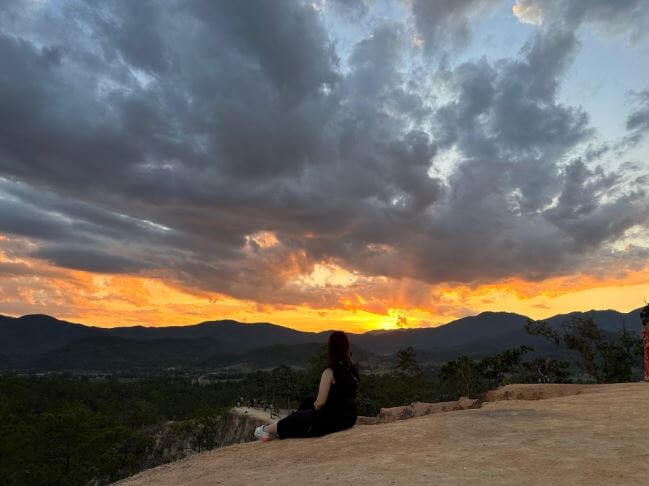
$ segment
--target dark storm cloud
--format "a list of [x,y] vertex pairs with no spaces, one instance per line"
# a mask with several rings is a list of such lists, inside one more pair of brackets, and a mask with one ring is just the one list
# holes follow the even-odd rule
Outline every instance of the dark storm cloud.
[[[646,89],[640,92],[630,91],[628,95],[632,103],[632,108],[626,120],[625,127],[628,133],[615,142],[603,142],[596,144],[592,144],[586,151],[583,158],[586,162],[590,162],[600,160],[606,157],[611,157],[618,159],[625,157],[627,152],[639,145],[645,138],[649,132],[649,90]],[[632,164],[636,170],[641,169],[637,163],[628,162],[625,164]],[[644,175],[640,174],[639,177],[645,180],[649,175]]]
[[6,233],[17,234],[47,240],[54,240],[62,238],[68,234],[65,228],[63,228],[60,221],[53,220],[47,213],[26,206],[18,202],[5,199],[0,199],[0,214],[3,216],[0,219],[0,233]]
[[[575,270],[593,256],[593,249],[608,238],[616,238],[633,225],[646,223],[647,198],[640,192],[621,196],[606,204],[601,203],[600,197],[615,186],[589,183],[593,176],[609,182],[610,176],[600,176],[601,171],[584,174],[578,185],[584,197],[590,198],[591,207],[569,199],[568,194],[578,187],[569,187],[570,171],[562,167],[561,161],[572,149],[592,135],[587,115],[581,110],[565,106],[557,101],[558,80],[579,46],[570,30],[539,32],[524,49],[521,58],[492,64],[482,61],[465,63],[442,75],[456,96],[454,101],[438,108],[435,113],[433,131],[442,150],[452,148],[459,152],[459,159],[447,187],[450,197],[433,206],[430,217],[417,222],[417,230],[394,227],[399,236],[382,241],[396,247],[399,255],[410,255],[405,260],[388,259],[395,265],[386,267],[384,260],[367,255],[364,259],[355,254],[357,264],[367,273],[405,274],[427,281],[490,279],[514,274],[536,279]],[[558,208],[552,205],[558,197]],[[604,224],[610,218],[615,224]]]
[[623,195],[611,203],[601,204],[598,199],[598,195],[605,194],[619,182],[617,175],[607,174],[599,167],[594,170],[588,169],[581,160],[575,160],[563,169],[563,188],[557,206],[545,211],[545,216],[573,238],[576,248],[583,252],[596,247],[607,240],[614,241],[623,235],[626,230],[636,225],[646,224],[649,219],[646,193],[641,190],[631,191]]
[[[539,278],[576,271],[610,256],[608,245],[634,225],[646,224],[647,197],[640,189],[621,185],[622,175],[592,166],[572,153],[592,137],[586,112],[556,100],[561,78],[579,48],[573,29],[541,29],[515,59],[474,61],[436,72],[412,73],[403,66],[413,36],[404,23],[383,23],[350,49],[344,70],[317,10],[302,2],[70,2],[35,12],[10,3],[1,7],[0,59],[9,67],[0,79],[0,232],[31,239],[39,245],[21,253],[66,267],[96,271],[154,274],[184,285],[272,303],[328,302],[329,296],[284,285],[294,277],[311,272],[317,262],[330,261],[365,274],[415,278],[426,282],[477,281],[514,275]],[[424,2],[412,3],[420,32],[431,49],[452,39],[465,43],[470,9],[490,9],[497,1],[441,2],[434,18]],[[449,98],[438,103],[426,84],[443,84]],[[447,175],[440,169],[444,156],[455,151],[457,159]],[[629,130],[642,130],[642,115],[631,114]],[[278,242],[263,243],[264,232],[273,232]]]
[[441,52],[465,47],[469,44],[470,34],[469,21],[473,18],[482,15],[501,4],[504,0],[411,0],[412,11],[418,31],[424,43],[425,49],[428,53]]
[[[485,61],[465,63],[445,75],[457,94],[456,100],[440,108],[436,114],[436,128],[442,148],[454,146],[462,158],[450,180],[451,193],[448,206],[438,213],[438,226],[452,230],[433,252],[441,261],[463,261],[460,271],[450,272],[447,264],[426,265],[427,279],[442,275],[448,279],[463,274],[466,279],[517,274],[533,279],[573,270],[597,255],[596,248],[607,239],[614,239],[636,224],[647,224],[647,197],[641,190],[616,195],[616,175],[604,173],[603,169],[588,170],[578,159],[565,166],[561,162],[578,144],[587,140],[592,134],[586,112],[560,104],[557,98],[560,77],[579,46],[571,30],[540,31],[524,48],[520,59],[491,64]],[[600,198],[606,193],[612,201],[605,203]]]
[[334,84],[338,77],[333,68],[337,62],[337,55],[324,30],[314,10],[307,5],[296,2],[280,2],[280,4],[259,0],[247,2],[232,2],[216,3],[209,0],[197,0],[191,3],[191,10],[195,15],[209,23],[209,28],[220,27],[226,36],[225,40],[248,61],[256,62],[267,78],[282,95],[296,101],[308,95],[315,95],[322,86]]
[[334,9],[339,13],[349,16],[350,19],[357,20],[364,16],[370,8],[371,0],[334,0],[330,2]]
[[638,140],[646,135],[649,130],[649,89],[636,93],[632,93],[632,97],[636,103],[636,107],[628,117],[626,123],[626,129],[633,133],[631,136],[636,140]]
[[[172,68],[172,59],[166,56],[164,36],[164,26],[160,11],[155,2],[148,0],[142,0],[135,2],[109,2],[93,1],[88,3],[93,7],[82,12],[89,17],[106,42],[101,43],[106,57],[113,59],[121,55],[128,64],[148,72],[163,72]],[[70,9],[69,14],[76,15],[74,11]]]
[[580,1],[568,0],[516,0],[517,5],[529,10],[528,12],[534,19],[541,15],[539,20],[548,25],[562,25],[574,28],[587,23],[606,34],[625,36],[633,43],[645,37],[649,31],[649,11],[645,0],[625,0],[621,1],[599,0]]
[[114,273],[134,273],[148,267],[144,263],[130,258],[113,254],[95,249],[88,248],[81,246],[68,245],[64,246],[58,245],[47,245],[28,255],[30,256],[46,260],[58,266],[95,272]]

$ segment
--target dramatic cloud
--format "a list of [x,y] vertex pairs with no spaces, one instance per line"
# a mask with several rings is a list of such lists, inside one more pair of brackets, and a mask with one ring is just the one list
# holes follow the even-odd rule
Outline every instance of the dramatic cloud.
[[562,25],[576,27],[582,24],[589,24],[606,34],[626,36],[633,43],[637,42],[646,36],[649,31],[649,10],[644,0],[627,0],[621,1],[599,0],[580,1],[568,0],[516,0],[512,11],[521,21],[535,24]]
[[[11,237],[0,241],[8,259],[0,270],[17,277],[29,261],[60,268],[161,279],[170,285],[273,306],[346,307],[387,314],[390,305],[444,308],[443,298],[431,286],[458,284],[475,286],[510,278],[537,280],[582,273],[641,269],[649,256],[641,243],[621,245],[635,231],[648,228],[649,202],[643,183],[647,166],[606,167],[592,149],[596,132],[584,107],[559,101],[562,82],[580,47],[576,26],[588,22],[607,32],[618,33],[628,24],[631,41],[641,40],[646,14],[633,2],[615,8],[596,1],[590,10],[573,6],[584,2],[518,0],[513,11],[520,19],[540,24],[515,58],[434,64],[431,58],[470,43],[470,21],[503,4],[500,0],[408,1],[411,19],[371,18],[372,2],[312,2],[112,1],[70,2],[4,2],[0,8],[0,57],[6,67],[0,79],[0,231]],[[336,44],[323,16],[329,7],[352,24],[368,17],[369,30],[349,45]],[[638,144],[649,126],[646,92],[640,92],[625,125],[629,136]],[[424,41],[424,58],[416,57],[412,37]],[[551,16],[561,16],[561,25],[545,25]],[[403,325],[412,322],[404,316],[394,316]]]
[[502,3],[502,0],[439,0],[435,1],[423,0],[410,0],[412,11],[419,34],[423,40],[425,48],[428,53],[444,51],[448,49],[452,50],[465,47],[469,43],[470,35],[469,20],[482,16]]
[[636,144],[638,142],[649,132],[649,89],[638,93],[632,93],[632,97],[636,103],[636,109],[628,116],[626,123],[626,128],[631,132],[630,136]]

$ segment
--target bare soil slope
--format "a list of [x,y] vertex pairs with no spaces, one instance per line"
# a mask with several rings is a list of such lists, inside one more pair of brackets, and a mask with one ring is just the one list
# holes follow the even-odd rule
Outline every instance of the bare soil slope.
[[419,484],[455,485],[462,484],[526,484],[539,485],[648,484],[649,472],[649,383],[577,386],[568,395],[568,387],[514,385],[495,395],[479,409],[457,411],[426,416],[385,424],[361,426],[322,438],[239,444],[193,456],[177,462],[146,471],[121,483],[129,485],[172,485],[325,484],[348,485]]

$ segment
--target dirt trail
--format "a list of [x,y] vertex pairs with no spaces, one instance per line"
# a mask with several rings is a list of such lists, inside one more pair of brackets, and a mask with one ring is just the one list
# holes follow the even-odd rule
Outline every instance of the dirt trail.
[[447,485],[470,484],[538,485],[649,484],[649,382],[579,387],[571,390],[578,395],[567,395],[569,388],[559,387],[555,393],[564,396],[540,400],[510,400],[511,396],[546,397],[554,393],[548,388],[513,385],[502,395],[503,401],[487,402],[479,409],[449,412],[378,425],[360,426],[321,438],[239,444],[193,456],[177,462],[146,471],[119,483],[126,485],[176,485],[323,484],[348,485],[425,484]]
[[[231,410],[241,414],[246,414],[256,418],[266,423],[277,419],[277,417],[271,418],[270,413],[256,408],[248,407],[235,407]],[[280,413],[279,418],[281,418],[287,414],[285,413]]]

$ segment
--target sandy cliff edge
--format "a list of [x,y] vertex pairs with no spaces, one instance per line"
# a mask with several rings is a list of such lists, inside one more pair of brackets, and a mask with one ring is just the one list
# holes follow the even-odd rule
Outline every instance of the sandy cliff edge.
[[[241,485],[259,482],[266,484],[347,484],[360,485],[395,484],[543,484],[645,484],[649,475],[649,382],[606,385],[582,385],[569,391],[570,386],[540,385],[513,385],[504,388],[481,408],[448,412],[370,426],[357,426],[349,430],[321,438],[238,444],[189,457],[180,461],[148,470],[118,483],[125,485],[199,485],[218,484]],[[552,386],[560,396],[548,399]]]

